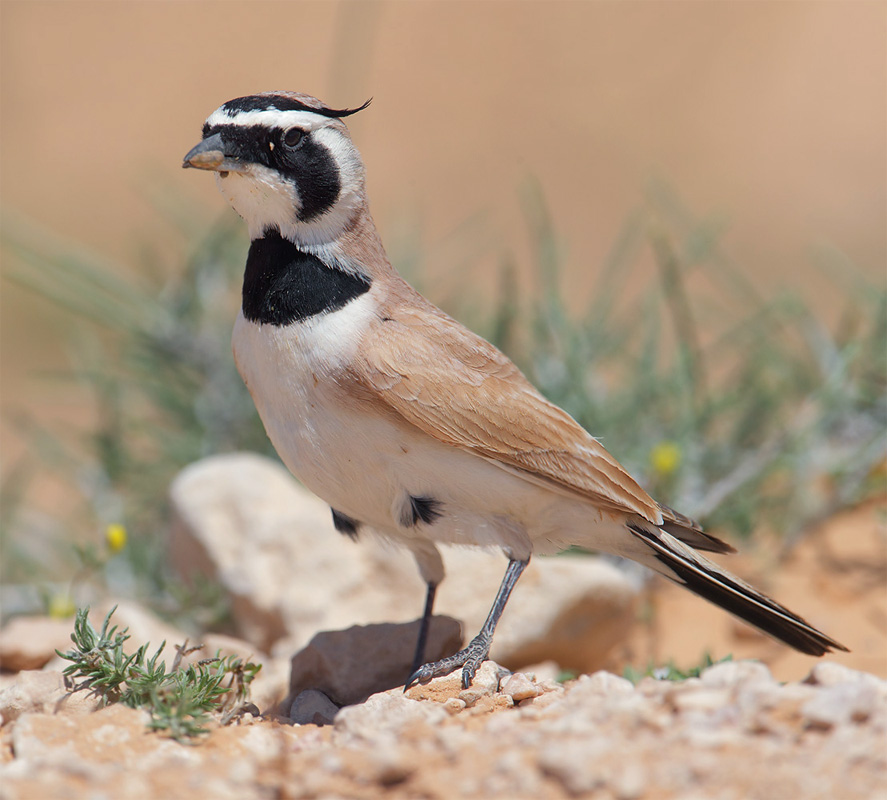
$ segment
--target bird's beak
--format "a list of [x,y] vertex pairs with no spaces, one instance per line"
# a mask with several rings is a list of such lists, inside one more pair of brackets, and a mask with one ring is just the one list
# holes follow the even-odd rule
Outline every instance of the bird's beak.
[[194,168],[224,172],[238,172],[243,171],[244,163],[227,153],[221,134],[217,133],[205,139],[187,153],[183,161],[183,168]]

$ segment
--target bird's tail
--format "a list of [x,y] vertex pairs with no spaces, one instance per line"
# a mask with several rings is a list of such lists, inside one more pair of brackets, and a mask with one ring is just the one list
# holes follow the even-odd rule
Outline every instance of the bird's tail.
[[834,649],[847,651],[846,647],[817,630],[803,619],[693,550],[666,531],[658,528],[650,530],[629,522],[628,529],[649,547],[653,558],[644,561],[648,566],[691,591],[717,605],[767,634],[806,654],[820,656]]

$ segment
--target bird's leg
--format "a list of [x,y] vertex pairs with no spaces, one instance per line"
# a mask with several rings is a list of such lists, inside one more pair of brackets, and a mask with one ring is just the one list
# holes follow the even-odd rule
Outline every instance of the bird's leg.
[[430,624],[437,585],[428,581],[426,598],[424,610],[420,625],[418,637],[411,671],[411,675],[415,673],[424,663],[425,651]]
[[405,691],[417,683],[427,683],[434,678],[448,674],[462,666],[462,684],[464,689],[469,687],[479,667],[488,656],[495,629],[512,591],[529,560],[517,560],[511,559],[489,614],[478,635],[462,650],[451,656],[432,663],[426,664],[413,672],[405,686]]

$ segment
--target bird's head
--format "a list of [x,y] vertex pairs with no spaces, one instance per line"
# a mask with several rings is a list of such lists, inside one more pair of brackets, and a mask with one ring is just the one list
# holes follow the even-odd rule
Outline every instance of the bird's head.
[[312,96],[291,92],[270,92],[243,97],[226,102],[209,116],[204,124],[202,141],[185,156],[183,166],[215,171],[220,191],[248,224],[251,238],[258,239],[268,230],[276,229],[285,237],[298,244],[321,245],[334,241],[349,227],[366,204],[364,165],[342,119],[365,108],[369,102],[356,109],[331,109]]

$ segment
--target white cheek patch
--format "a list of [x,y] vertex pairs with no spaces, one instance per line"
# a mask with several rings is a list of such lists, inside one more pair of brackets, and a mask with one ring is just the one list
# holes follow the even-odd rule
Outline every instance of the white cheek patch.
[[325,127],[314,133],[313,138],[328,149],[339,171],[340,192],[339,203],[343,202],[347,205],[351,203],[353,198],[359,191],[363,181],[363,162],[357,150],[349,138],[339,130],[329,127]]
[[230,113],[220,107],[207,118],[206,124],[210,126],[234,124],[240,126],[262,125],[267,127],[285,129],[295,126],[307,131],[315,130],[322,127],[329,122],[329,118],[320,114],[301,110],[280,111],[275,109],[241,111]]

